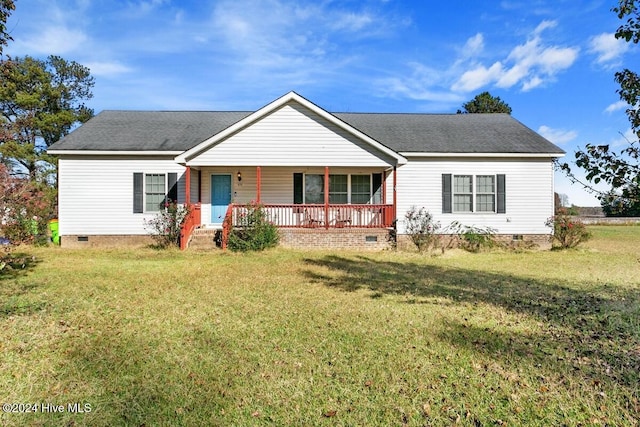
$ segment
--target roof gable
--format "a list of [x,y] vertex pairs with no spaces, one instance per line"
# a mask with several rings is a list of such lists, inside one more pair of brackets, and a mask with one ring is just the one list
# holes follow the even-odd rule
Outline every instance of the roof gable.
[[396,152],[331,114],[292,91],[279,98],[267,105],[237,122],[220,132],[214,135],[176,157],[177,163],[185,163],[204,151],[209,149],[220,142],[234,134],[250,126],[288,104],[295,103],[308,110],[325,120],[361,140],[372,148],[379,151],[389,157],[393,158],[397,163],[401,164],[406,163],[406,159]]
[[400,163],[397,154],[391,155],[334,123],[295,101],[290,101],[224,137],[216,138],[192,155],[179,157],[179,162],[191,166],[298,166],[335,166],[388,167]]

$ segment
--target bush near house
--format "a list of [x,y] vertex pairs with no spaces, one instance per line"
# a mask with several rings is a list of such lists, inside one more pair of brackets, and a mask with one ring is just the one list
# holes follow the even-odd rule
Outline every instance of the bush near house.
[[554,216],[549,218],[546,225],[553,229],[552,239],[557,248],[564,249],[572,248],[590,239],[591,235],[584,223],[570,214],[566,209],[562,209]]
[[168,199],[164,204],[164,208],[159,211],[154,218],[145,222],[145,227],[153,238],[159,248],[166,248],[172,246],[179,246],[180,231],[191,209],[189,206],[181,205],[174,201]]
[[405,215],[404,222],[406,226],[407,233],[419,252],[423,252],[435,249],[439,249],[443,252],[447,249],[457,246],[470,252],[478,252],[483,249],[489,249],[498,245],[495,238],[495,230],[489,227],[467,226],[455,221],[443,228],[441,226],[439,222],[434,222],[431,214],[423,207],[419,209],[413,205]]
[[20,178],[12,175],[6,165],[0,163],[0,236],[7,239],[13,244],[36,243],[46,243],[46,237],[49,219],[55,214],[55,190],[45,184],[38,183],[25,178]]
[[435,249],[439,244],[440,239],[437,233],[440,228],[440,223],[433,221],[433,217],[424,207],[418,208],[414,205],[406,212],[404,220],[407,233],[419,252],[423,252],[431,249]]
[[251,202],[245,206],[244,212],[240,214],[237,222],[237,226],[231,229],[228,239],[228,248],[233,251],[245,252],[248,251],[261,251],[276,246],[279,241],[278,228],[272,223],[268,219],[262,204]]

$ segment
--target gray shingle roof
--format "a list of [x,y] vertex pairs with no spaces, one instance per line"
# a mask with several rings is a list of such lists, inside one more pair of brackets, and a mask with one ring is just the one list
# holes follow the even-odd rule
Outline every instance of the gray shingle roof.
[[184,151],[200,143],[250,114],[252,112],[202,112],[180,111],[112,111],[108,110],[100,113],[49,148],[51,150],[80,150],[113,151]]
[[398,152],[459,153],[550,153],[564,154],[562,150],[509,115],[505,114],[380,114],[336,113],[334,115],[375,139]]
[[[396,114],[374,113],[334,113],[335,116],[384,145],[398,152],[445,153],[515,153],[532,154],[539,153],[564,154],[562,150],[509,115],[503,114]],[[244,118],[253,112],[187,112],[103,111],[60,141],[51,146],[50,150],[142,151],[186,151]]]

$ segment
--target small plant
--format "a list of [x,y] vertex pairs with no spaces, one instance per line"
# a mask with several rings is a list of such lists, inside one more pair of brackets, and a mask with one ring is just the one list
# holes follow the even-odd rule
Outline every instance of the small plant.
[[433,217],[424,207],[419,209],[415,206],[412,206],[405,215],[404,222],[406,226],[406,230],[412,241],[419,251],[423,252],[437,247],[439,240],[437,233],[440,228],[440,224],[433,221]]
[[553,229],[552,242],[557,243],[560,249],[566,249],[576,247],[577,245],[590,239],[591,235],[584,224],[578,219],[573,218],[565,209],[560,209],[558,214],[548,219],[545,225]]
[[277,227],[269,221],[262,205],[255,202],[251,202],[244,207],[244,210],[237,219],[237,223],[230,233],[228,239],[228,248],[233,251],[245,252],[248,251],[260,251],[277,245],[279,240],[279,236]]
[[479,252],[483,249],[490,249],[496,246],[497,244],[495,240],[495,230],[489,227],[485,228],[470,226],[465,231],[460,234],[460,244],[463,249],[472,252]]
[[478,253],[483,249],[490,249],[498,245],[495,238],[496,230],[490,227],[467,226],[455,221],[446,228],[451,233],[457,236],[459,247],[470,252]]
[[190,211],[190,207],[181,205],[168,199],[164,206],[164,209],[160,210],[153,219],[145,222],[145,227],[149,232],[159,248],[166,248],[172,246],[178,246],[181,229]]

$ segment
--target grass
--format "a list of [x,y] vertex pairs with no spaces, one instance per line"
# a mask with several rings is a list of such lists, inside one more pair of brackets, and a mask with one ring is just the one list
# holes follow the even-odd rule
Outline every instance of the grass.
[[140,250],[65,250],[58,248],[21,248],[20,262],[0,273],[0,402],[90,405],[90,413],[0,413],[2,425],[173,425],[533,425],[638,425],[640,416],[640,227],[592,227],[594,239],[576,250],[514,253],[497,251],[475,254],[453,251],[437,258],[408,253],[301,252],[279,249],[250,254]]

